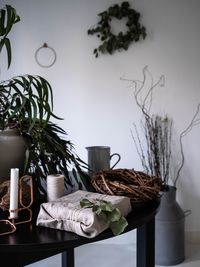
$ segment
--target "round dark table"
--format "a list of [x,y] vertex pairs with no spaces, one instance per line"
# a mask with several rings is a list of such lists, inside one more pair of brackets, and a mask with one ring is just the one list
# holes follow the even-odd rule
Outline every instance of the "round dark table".
[[[8,235],[0,236],[0,255],[1,265],[3,261],[5,267],[21,267],[60,253],[62,253],[62,267],[74,267],[74,248],[85,244],[107,239],[114,236],[109,229],[100,234],[96,237],[91,239],[81,237],[73,233],[42,227],[36,226],[35,222],[39,209],[39,205],[34,204],[32,208],[34,216],[32,221],[33,222],[17,226],[17,232]],[[137,228],[137,267],[155,267],[155,216],[159,207],[159,200],[142,207],[133,208],[133,211],[127,216],[128,226],[125,231],[126,233]],[[0,219],[2,219],[5,213],[0,212]]]

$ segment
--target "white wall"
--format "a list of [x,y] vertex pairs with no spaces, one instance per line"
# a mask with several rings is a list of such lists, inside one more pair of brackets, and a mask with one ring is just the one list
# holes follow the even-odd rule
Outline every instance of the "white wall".
[[[121,153],[122,159],[118,167],[141,169],[141,165],[130,134],[131,123],[139,120],[139,112],[134,102],[133,93],[126,82],[119,79],[123,77],[133,79],[141,79],[143,66],[148,65],[151,72],[156,80],[163,73],[166,78],[166,86],[158,91],[156,106],[159,111],[168,113],[174,119],[174,127],[178,135],[187,126],[193,115],[200,100],[200,54],[199,47],[200,43],[199,18],[200,4],[199,0],[140,0],[130,1],[132,7],[138,10],[142,16],[142,22],[147,28],[147,40],[131,45],[127,52],[117,53],[111,56],[107,55],[102,55],[97,59],[93,56],[92,51],[98,44],[96,37],[87,35],[87,29],[96,23],[97,19],[96,14],[118,1],[110,0],[79,0],[69,1],[61,0],[57,1],[49,0],[2,0],[3,4],[13,4],[21,18],[21,22],[16,24],[11,35],[13,47],[13,60],[12,67],[6,71],[5,57],[1,57],[1,79],[5,79],[18,74],[38,74],[44,77],[51,83],[54,92],[55,112],[65,119],[57,123],[68,132],[68,136],[75,146],[77,154],[87,161],[86,146],[95,145],[107,145],[111,147],[111,151]],[[199,136],[200,126],[196,126],[184,140],[185,164],[178,185],[178,195],[180,203],[184,210],[191,209],[193,213],[186,218],[186,229],[192,231],[200,231],[200,217],[199,213],[200,185],[199,177],[200,169],[199,159],[200,155],[200,141]],[[55,49],[57,54],[57,62],[50,68],[41,68],[34,59],[34,52],[45,42]]]

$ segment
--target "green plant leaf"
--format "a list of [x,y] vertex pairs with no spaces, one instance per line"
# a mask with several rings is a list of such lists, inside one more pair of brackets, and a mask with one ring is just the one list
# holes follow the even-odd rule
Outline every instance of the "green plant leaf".
[[128,223],[126,219],[124,218],[126,217],[121,216],[119,220],[112,222],[111,222],[109,226],[114,235],[118,235],[124,232],[125,229],[128,225]]
[[11,62],[11,55],[12,57],[11,53],[11,49],[10,40],[8,38],[4,38],[0,40],[0,54],[1,52],[3,47],[5,46],[7,53],[8,67],[9,69]]
[[84,208],[90,208],[94,206],[94,204],[90,201],[87,199],[82,199],[80,202],[81,207]]
[[0,53],[2,52],[2,48],[5,46],[7,54],[8,64],[8,68],[10,67],[11,61],[11,56],[12,58],[11,52],[11,48],[10,41],[7,36],[11,30],[14,24],[18,22],[20,19],[20,17],[16,14],[16,10],[11,6],[10,5],[6,5],[5,9],[0,9],[0,36],[3,38],[0,38]]
[[101,200],[99,202],[100,209],[103,211],[112,212],[114,208],[111,204],[111,203]]
[[[36,119],[40,121],[40,123],[47,123],[50,119],[52,117],[59,119],[62,119],[53,114],[53,104],[52,89],[49,83],[44,79],[39,76],[25,75],[23,76],[18,76],[13,78],[8,81],[5,81],[0,84],[4,88],[9,88],[10,92],[10,95],[17,93],[21,103],[25,103],[21,108],[16,110],[16,105],[11,96],[7,98],[4,104],[2,102],[2,110],[9,106],[11,109],[16,111],[14,114],[12,111],[12,118],[14,117],[13,114],[18,116],[18,120],[29,119],[30,124],[30,129],[33,128]],[[9,121],[10,112],[6,111],[8,112],[3,112],[3,121]]]
[[107,213],[104,211],[102,211],[100,207],[95,206],[94,205],[93,210],[97,216],[103,220],[108,222],[109,224],[109,221],[107,217]]
[[73,178],[74,178],[77,184],[79,189],[81,190],[82,189],[82,185],[78,177],[77,171],[73,168],[72,171]]
[[125,217],[121,215],[121,213],[119,209],[114,207],[111,203],[104,200],[101,200],[97,199],[92,202],[87,199],[84,199],[80,201],[80,203],[81,207],[86,208],[92,208],[92,210],[98,217],[102,219],[106,222],[108,223],[109,227],[115,236],[116,235],[121,234],[125,229],[127,227],[128,223]]
[[113,208],[112,212],[108,213],[107,215],[108,219],[110,222],[114,222],[120,220],[121,217],[121,213],[119,209],[117,208]]
[[7,36],[10,31],[11,30],[13,25],[20,20],[20,17],[16,14],[16,10],[11,6],[10,5],[6,5],[7,16],[7,20],[5,36]]
[[5,29],[4,25],[5,23],[5,19],[6,11],[4,9],[0,9],[0,36],[6,35],[5,34]]

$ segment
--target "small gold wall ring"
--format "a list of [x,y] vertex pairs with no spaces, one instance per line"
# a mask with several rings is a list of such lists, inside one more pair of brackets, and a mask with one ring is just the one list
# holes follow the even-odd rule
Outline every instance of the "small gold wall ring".
[[[44,43],[43,46],[40,47],[36,50],[35,55],[35,59],[38,65],[42,67],[47,68],[51,67],[53,64],[54,66],[54,64],[56,60],[56,56],[57,58],[55,50],[51,47],[46,44],[48,43]],[[53,58],[51,63],[47,65],[42,64],[39,60],[39,53],[42,49],[46,48],[44,49],[48,48],[49,49],[53,52]]]

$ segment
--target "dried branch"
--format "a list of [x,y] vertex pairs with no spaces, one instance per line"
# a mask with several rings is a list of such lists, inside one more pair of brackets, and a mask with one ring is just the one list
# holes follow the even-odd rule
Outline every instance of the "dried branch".
[[181,157],[181,162],[179,168],[177,172],[176,177],[174,181],[174,185],[176,186],[178,180],[180,175],[180,173],[183,167],[185,162],[185,158],[183,148],[183,138],[192,130],[194,126],[198,125],[200,123],[200,119],[197,119],[198,114],[199,116],[200,108],[200,104],[198,104],[196,111],[193,117],[192,118],[191,122],[189,124],[185,129],[185,130],[182,131],[179,138],[180,149]]
[[[158,177],[162,179],[164,185],[168,185],[169,180],[170,176],[171,153],[172,129],[172,119],[168,118],[167,116],[163,117],[156,115],[151,114],[151,110],[153,101],[153,94],[154,90],[158,87],[164,86],[165,82],[165,78],[162,74],[157,81],[154,81],[152,74],[148,71],[148,67],[146,65],[143,69],[143,76],[142,80],[132,80],[122,79],[130,82],[130,85],[133,90],[133,93],[135,101],[142,113],[141,126],[140,124],[145,140],[145,145],[142,141],[143,139],[139,136],[139,132],[137,128],[135,122],[134,125],[135,136],[132,130],[131,133],[132,137],[143,168],[146,173]],[[175,178],[173,181],[175,187],[178,180],[185,161],[183,149],[183,144],[182,140],[192,129],[196,125],[200,124],[200,118],[197,117],[200,111],[200,103],[191,121],[184,131],[180,135],[179,139],[181,159],[180,165],[175,176]],[[146,90],[147,76],[150,78],[150,85],[148,85]]]

